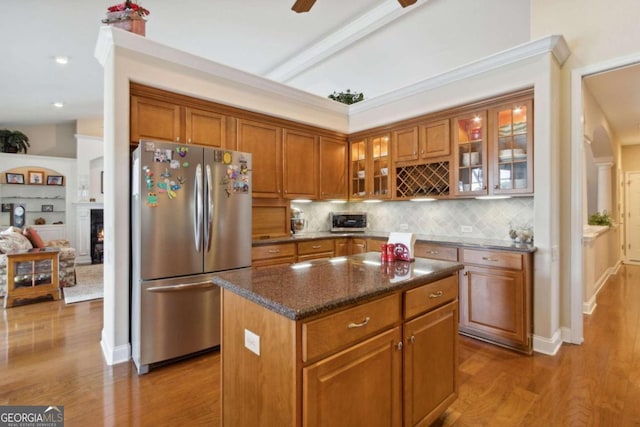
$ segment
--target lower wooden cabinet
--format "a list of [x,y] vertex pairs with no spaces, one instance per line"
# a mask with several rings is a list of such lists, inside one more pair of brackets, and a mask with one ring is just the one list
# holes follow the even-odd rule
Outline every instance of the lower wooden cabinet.
[[401,339],[401,329],[396,327],[339,353],[326,358],[303,369],[303,425],[309,427],[324,426],[349,427],[363,425],[365,419],[367,426],[400,426],[402,418],[401,404],[402,394],[401,376],[402,372],[402,351],[397,347]]
[[309,260],[330,258],[334,256],[334,243],[333,239],[324,239],[320,240],[314,240],[297,243],[298,262],[309,261]]
[[291,264],[296,262],[296,250],[295,243],[284,243],[280,244],[276,244],[257,246],[252,247],[252,266],[255,268],[260,268]]
[[404,327],[404,334],[406,346],[404,350],[404,426],[428,426],[457,398],[457,379],[458,303],[455,301],[406,323]]
[[532,350],[531,334],[532,330],[532,255],[513,252],[483,250],[461,249],[461,261],[466,265],[460,276],[460,333],[485,340],[530,354]]
[[351,237],[347,238],[340,238],[335,240],[335,252],[334,256],[346,256],[350,255],[363,253],[367,252],[366,239],[362,238],[354,238]]
[[367,244],[366,239],[362,238],[351,238],[351,253],[349,254],[359,254],[367,252]]

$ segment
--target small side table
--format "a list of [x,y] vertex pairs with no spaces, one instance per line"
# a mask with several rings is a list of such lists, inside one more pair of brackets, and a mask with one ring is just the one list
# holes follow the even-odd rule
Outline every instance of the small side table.
[[47,248],[36,248],[7,254],[7,292],[4,305],[5,308],[15,306],[17,301],[43,297],[50,295],[56,300],[60,299],[58,263],[59,248]]

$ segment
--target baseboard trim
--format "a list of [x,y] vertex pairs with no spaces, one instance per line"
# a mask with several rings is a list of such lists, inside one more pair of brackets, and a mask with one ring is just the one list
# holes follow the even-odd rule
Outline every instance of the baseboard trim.
[[131,349],[130,342],[124,345],[113,347],[110,346],[104,336],[104,329],[102,333],[102,338],[100,342],[104,358],[106,363],[111,366],[116,364],[128,362],[131,356]]
[[534,335],[533,338],[533,350],[536,352],[553,356],[556,355],[562,345],[563,341],[562,336],[563,334],[561,330],[557,330],[551,338],[547,338]]
[[599,279],[596,286],[596,290],[592,296],[588,301],[583,303],[583,314],[590,315],[594,312],[597,306],[597,301],[596,303],[597,296],[606,284],[611,276],[617,275],[622,264],[621,260],[618,260],[615,265],[607,269],[603,275]]

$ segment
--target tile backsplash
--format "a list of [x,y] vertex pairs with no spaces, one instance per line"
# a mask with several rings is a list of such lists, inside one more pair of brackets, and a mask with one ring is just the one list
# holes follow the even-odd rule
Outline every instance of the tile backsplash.
[[[534,201],[533,197],[493,200],[478,200],[474,199],[454,200],[442,200],[418,203],[405,201],[374,203],[355,203],[337,204],[326,202],[292,203],[291,206],[301,209],[307,222],[304,232],[328,231],[330,229],[329,216],[330,211],[364,211],[368,213],[369,231],[376,232],[405,231],[432,236],[444,236],[467,237],[509,240],[510,223],[520,226],[528,225],[533,226]],[[471,228],[471,232],[461,232],[463,226]],[[406,231],[401,229],[400,224],[408,224]]]

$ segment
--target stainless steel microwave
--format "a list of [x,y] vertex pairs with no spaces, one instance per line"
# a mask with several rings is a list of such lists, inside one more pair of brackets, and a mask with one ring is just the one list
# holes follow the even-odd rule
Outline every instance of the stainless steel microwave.
[[331,232],[362,232],[366,230],[367,224],[367,212],[330,212]]

